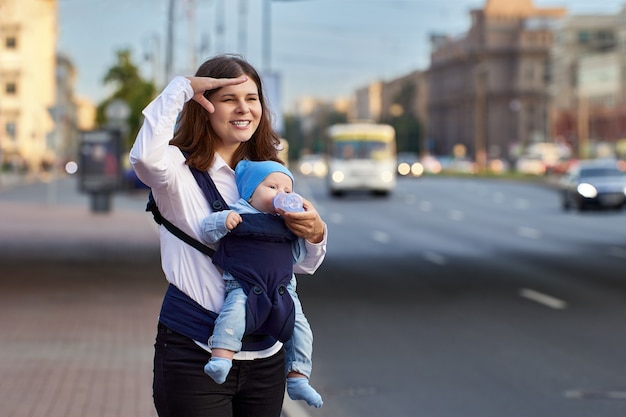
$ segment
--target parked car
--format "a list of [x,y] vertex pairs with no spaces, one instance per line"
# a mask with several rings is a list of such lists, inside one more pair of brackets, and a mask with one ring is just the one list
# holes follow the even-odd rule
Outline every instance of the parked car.
[[424,173],[424,169],[423,165],[419,162],[419,158],[416,153],[408,152],[399,152],[397,155],[397,160],[398,164],[397,169],[398,175],[403,176],[408,176],[419,177]]
[[477,165],[474,161],[467,158],[451,158],[447,163],[443,169],[444,170],[449,172],[467,174],[476,174],[477,170]]
[[540,155],[528,154],[529,155],[524,155],[518,158],[515,165],[515,170],[519,173],[529,175],[544,175],[546,172],[546,163]]
[[424,168],[425,173],[433,174],[437,174],[441,173],[442,169],[442,164],[440,160],[434,156],[430,155],[424,155],[420,160],[420,162]]
[[621,209],[626,203],[626,173],[619,169],[616,162],[598,161],[580,161],[571,167],[561,179],[560,184],[560,190],[563,210],[568,210],[573,207],[582,210],[589,207],[610,208]]

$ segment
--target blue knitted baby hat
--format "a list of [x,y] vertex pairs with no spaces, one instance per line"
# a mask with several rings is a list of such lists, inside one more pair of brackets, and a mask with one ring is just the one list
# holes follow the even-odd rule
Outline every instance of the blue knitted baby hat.
[[274,172],[281,172],[287,175],[291,178],[293,185],[294,178],[291,172],[283,165],[274,161],[257,161],[241,160],[235,168],[236,181],[238,190],[240,197],[248,201],[259,184],[270,174]]

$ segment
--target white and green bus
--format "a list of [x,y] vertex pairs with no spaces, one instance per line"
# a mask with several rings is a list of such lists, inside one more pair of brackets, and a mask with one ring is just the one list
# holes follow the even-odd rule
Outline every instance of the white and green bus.
[[396,187],[396,141],[394,128],[390,125],[369,123],[349,123],[332,125],[328,129],[328,169],[327,182],[330,193],[334,196],[341,195],[348,191],[364,190],[379,195],[387,195]]

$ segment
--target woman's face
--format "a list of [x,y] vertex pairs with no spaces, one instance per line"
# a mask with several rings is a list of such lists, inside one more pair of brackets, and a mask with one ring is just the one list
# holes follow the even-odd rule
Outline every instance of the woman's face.
[[253,80],[249,79],[246,82],[235,85],[223,87],[211,95],[209,99],[215,108],[214,112],[209,114],[209,120],[213,129],[220,138],[224,147],[231,145],[237,146],[241,143],[248,141],[252,136],[258,127],[263,111],[259,96],[258,88]]

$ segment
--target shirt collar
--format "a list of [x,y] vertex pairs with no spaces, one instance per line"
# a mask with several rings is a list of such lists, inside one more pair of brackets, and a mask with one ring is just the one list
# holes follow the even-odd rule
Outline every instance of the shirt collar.
[[213,164],[211,166],[209,170],[209,174],[212,176],[218,172],[218,171],[222,171],[224,170],[230,172],[234,174],[234,170],[226,163],[219,153],[216,152],[214,156]]

